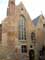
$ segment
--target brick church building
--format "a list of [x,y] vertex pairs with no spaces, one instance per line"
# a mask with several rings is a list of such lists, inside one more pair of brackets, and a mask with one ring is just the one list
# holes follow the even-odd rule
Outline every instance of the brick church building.
[[9,0],[8,5],[7,12],[7,16],[6,17],[2,22],[2,36],[1,45],[7,49],[6,52],[9,51],[10,51],[9,54],[10,57],[10,52],[11,52],[15,51],[15,55],[13,56],[15,56],[15,60],[42,60],[40,59],[44,60],[45,58],[44,59],[45,53],[44,55],[45,51],[45,19],[43,15],[42,14],[36,18],[32,21],[32,20],[27,11],[25,7],[21,1],[19,5],[17,5],[15,4],[15,0]]

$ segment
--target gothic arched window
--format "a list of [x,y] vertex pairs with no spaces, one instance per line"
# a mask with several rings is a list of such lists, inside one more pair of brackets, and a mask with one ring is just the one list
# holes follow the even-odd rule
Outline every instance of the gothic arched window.
[[25,21],[25,17],[21,15],[20,17],[19,26],[19,40],[26,40],[26,32]]

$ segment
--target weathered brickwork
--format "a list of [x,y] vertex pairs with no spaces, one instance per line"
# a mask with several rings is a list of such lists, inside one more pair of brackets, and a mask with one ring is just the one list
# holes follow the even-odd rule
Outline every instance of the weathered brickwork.
[[[29,60],[29,59],[32,60],[30,59],[30,55],[31,53],[30,52],[33,52],[34,56],[33,58],[34,60],[39,60],[39,51],[40,51],[40,49],[42,49],[43,46],[45,46],[45,42],[44,41],[45,40],[45,31],[44,30],[43,24],[44,24],[44,19],[42,15],[39,17],[39,21],[36,27],[34,25],[30,16],[28,15],[28,13],[25,8],[24,5],[22,4],[22,2],[17,7],[14,2],[15,0],[9,0],[8,9],[7,9],[7,17],[5,18],[2,23],[2,27],[1,28],[3,29],[1,31],[2,31],[2,45],[4,47],[7,49],[7,51],[5,49],[6,53],[9,52],[9,55],[7,54],[7,59],[9,57],[10,60],[10,53],[12,53],[12,55],[11,56],[13,55],[13,57],[11,57],[12,58],[12,60],[14,59],[14,60]],[[22,16],[25,18],[25,28],[26,28],[26,40],[19,40],[19,22],[20,22],[20,18]],[[23,45],[26,48],[25,46],[27,46],[27,52],[26,53],[22,53],[22,51],[21,50],[23,49],[21,47]],[[31,37],[33,37],[34,36],[34,38],[32,40]],[[33,36],[30,35],[32,34],[33,31]],[[14,56],[15,56],[15,57]]]
[[0,43],[2,39],[2,24],[0,24]]

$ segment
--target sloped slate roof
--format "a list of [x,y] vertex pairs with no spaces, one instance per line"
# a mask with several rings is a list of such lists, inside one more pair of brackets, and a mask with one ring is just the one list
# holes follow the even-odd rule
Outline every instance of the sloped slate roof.
[[37,25],[39,21],[40,15],[37,17],[32,21],[35,26]]

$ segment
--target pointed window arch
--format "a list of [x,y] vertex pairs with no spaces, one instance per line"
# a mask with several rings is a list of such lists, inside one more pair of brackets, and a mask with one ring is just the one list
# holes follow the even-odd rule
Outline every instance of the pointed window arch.
[[26,40],[26,29],[25,22],[26,20],[24,16],[22,15],[20,16],[19,27],[19,40]]

